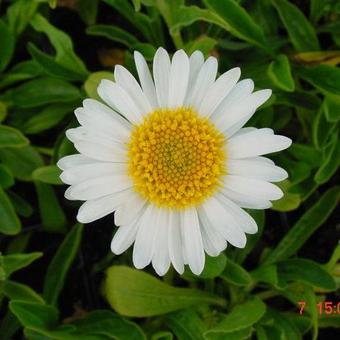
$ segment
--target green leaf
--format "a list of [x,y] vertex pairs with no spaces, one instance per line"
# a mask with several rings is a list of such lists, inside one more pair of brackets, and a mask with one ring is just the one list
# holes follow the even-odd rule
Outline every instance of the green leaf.
[[312,325],[311,321],[308,315],[301,315],[296,313],[290,312],[283,313],[296,327],[302,335],[306,334],[308,332]]
[[312,21],[316,23],[323,15],[325,11],[329,11],[332,2],[337,3],[332,0],[311,0],[310,3],[310,16]]
[[43,162],[41,157],[32,146],[28,146],[26,147],[20,148],[0,149],[0,158],[4,164],[8,167],[16,178],[23,181],[28,181],[33,180],[31,176],[33,171],[37,168],[42,166]]
[[133,6],[134,4],[135,11],[140,11],[141,7],[141,0],[132,0]]
[[264,314],[266,310],[266,306],[259,298],[255,297],[242,304],[235,306],[230,313],[226,315],[224,319],[215,327],[205,332],[204,335],[209,337],[210,333],[217,333],[223,335],[227,337],[229,333],[242,330],[247,328],[253,325],[261,319]]
[[336,285],[334,280],[332,276],[316,262],[306,259],[298,258],[279,262],[277,263],[278,269],[278,273],[280,278],[287,281],[297,281],[311,285],[320,288],[331,291],[336,289]]
[[[280,154],[279,158],[279,162],[282,167],[288,170],[290,180],[286,180],[283,185],[283,188],[287,188],[291,186],[301,182],[310,177],[311,171],[311,166],[303,161],[302,159],[295,161]],[[317,157],[317,150],[315,153]],[[320,157],[320,163],[321,161],[322,157],[321,159]]]
[[11,85],[21,81],[30,79],[35,77],[38,76],[44,75],[44,71],[41,68],[35,61],[31,60],[29,61],[25,61],[17,64],[5,74],[1,76],[0,77],[0,89]]
[[289,60],[285,55],[281,54],[273,61],[268,65],[267,73],[269,77],[277,87],[285,91],[292,92],[295,90],[295,85],[294,80],[292,76],[291,71]]
[[249,273],[241,266],[229,259],[228,258],[227,263],[225,269],[221,274],[220,277],[227,282],[238,286],[247,286],[251,284],[252,283],[252,279]]
[[104,295],[110,304],[112,308],[122,315],[138,317],[144,317],[162,314],[200,304],[207,304],[224,305],[224,300],[209,293],[195,289],[185,288],[177,288],[170,286],[147,273],[124,266],[112,266],[107,270],[106,277],[103,288]]
[[67,115],[71,113],[76,105],[74,102],[69,104],[55,104],[49,105],[45,107],[38,113],[34,115],[29,119],[21,126],[21,130],[26,134],[36,134],[54,127],[64,120]]
[[100,98],[97,92],[97,89],[102,79],[114,80],[114,76],[113,73],[106,71],[100,71],[92,73],[91,73],[87,79],[84,84],[84,88],[87,96],[95,99],[100,100]]
[[0,165],[0,185],[3,189],[7,189],[14,185],[15,181],[15,180],[12,173],[11,172],[5,165],[1,164]]
[[43,295],[47,303],[54,305],[56,304],[61,291],[62,290],[67,273],[71,266],[74,260],[80,246],[82,235],[83,225],[77,223],[67,235],[55,254],[48,267],[44,282]]
[[293,143],[289,149],[288,148],[288,152],[294,156],[296,160],[304,162],[308,164],[313,168],[317,167],[321,164],[322,160],[322,153],[314,147],[311,145],[305,144]]
[[6,104],[0,101],[0,122],[3,122],[5,119],[7,115],[7,113],[8,113]]
[[195,311],[191,310],[184,310],[178,312],[172,313],[166,317],[166,322],[169,327],[174,333],[179,340],[204,340],[203,334],[207,327],[202,321]]
[[336,128],[336,124],[329,123],[326,119],[324,110],[321,108],[315,116],[313,121],[312,130],[312,135],[314,144],[318,150],[324,147],[329,137],[335,129]]
[[340,95],[340,69],[332,66],[322,64],[316,66],[310,67],[306,67],[300,66],[298,69],[298,73],[300,77],[314,86],[326,95],[330,94],[336,95]]
[[182,27],[190,26],[195,22],[199,21],[203,21],[219,25],[229,30],[230,28],[221,18],[212,11],[205,9],[200,8],[196,6],[184,6],[184,1],[179,0],[171,2],[164,0],[157,0],[156,3],[158,9],[164,18],[169,28],[171,35],[176,35]]
[[256,332],[257,340],[267,340],[276,339],[285,340],[283,332],[280,326],[274,325],[263,327],[258,325],[257,327],[256,325]]
[[61,173],[61,170],[55,165],[48,165],[50,166],[45,166],[38,168],[37,169],[33,171],[32,176],[33,179],[47,184],[58,185],[62,185],[63,183],[60,179],[59,177]]
[[330,272],[333,270],[340,258],[340,244],[338,244],[335,248],[331,257],[327,263],[327,264],[324,265],[326,269]]
[[276,184],[282,189],[283,193],[284,191],[284,196],[280,199],[273,202],[273,204],[272,209],[277,211],[286,212],[294,210],[298,208],[301,203],[301,198],[299,194],[289,192],[289,189],[291,185],[290,181],[286,180]]
[[111,40],[122,44],[128,47],[129,48],[131,48],[140,41],[133,35],[129,33],[121,28],[117,26],[111,25],[95,25],[87,28],[86,33],[93,36],[102,36],[107,38]]
[[40,181],[34,181],[38,198],[39,210],[42,223],[46,231],[52,232],[63,233],[65,230],[66,222],[66,217],[52,186],[47,184]]
[[199,50],[207,57],[217,44],[218,42],[217,40],[205,35],[201,35],[195,40],[191,41],[186,44],[184,48],[188,55],[191,55],[194,51]]
[[277,266],[275,265],[269,265],[267,266],[260,266],[253,270],[251,273],[252,278],[256,281],[259,282],[269,283],[271,285],[275,287],[277,287],[278,283],[278,277]]
[[245,260],[257,243],[261,237],[262,235],[265,222],[265,214],[263,210],[253,210],[249,211],[250,215],[254,218],[258,227],[258,231],[256,234],[248,235],[247,236],[247,243],[245,248],[237,250],[235,260],[236,262],[241,263]]
[[15,39],[14,35],[10,30],[3,20],[0,19],[0,35],[1,39],[0,41],[1,45],[0,56],[0,71],[4,70],[9,63],[12,57],[14,51],[15,43]]
[[6,280],[3,285],[3,291],[6,296],[11,300],[21,301],[34,302],[43,304],[45,303],[42,297],[33,290],[30,287],[23,284],[8,280]]
[[328,95],[327,94],[323,103],[323,109],[324,107],[325,114],[327,121],[334,123],[340,120],[340,96],[332,95]]
[[226,26],[230,27],[230,32],[234,35],[241,39],[251,43],[260,47],[267,49],[266,43],[262,29],[255,22],[245,9],[240,6],[237,2],[230,0],[226,0],[222,1],[218,0],[204,0],[204,2],[207,6],[210,9],[218,15],[222,21],[224,21]]
[[156,48],[152,45],[147,43],[137,43],[133,45],[133,50],[135,51],[139,51],[144,57],[147,61],[152,61],[154,56],[156,52]]
[[340,328],[340,319],[339,314],[333,314],[329,315],[322,315],[319,319],[319,327],[322,328]]
[[7,195],[4,191],[0,185],[0,232],[7,235],[13,235],[19,233],[21,229],[21,223],[10,200]]
[[[227,335],[227,339],[230,340],[250,339],[253,331],[252,327],[248,327],[243,329],[232,332],[228,332]],[[210,340],[224,340],[225,338],[224,333],[220,332],[218,333],[211,333],[205,334],[205,339]]]
[[306,18],[299,8],[292,3],[286,0],[272,0],[272,2],[278,12],[281,19],[289,35],[290,39],[296,50],[300,52],[307,51],[316,51],[320,49],[319,43],[314,29],[310,22]]
[[2,337],[2,340],[12,340],[15,334],[21,327],[21,326],[18,320],[13,313],[9,310],[7,310],[6,314],[5,314],[0,322],[0,333]]
[[26,249],[30,240],[31,236],[31,233],[29,232],[25,233],[22,233],[12,238],[8,244],[6,250],[6,255],[23,253]]
[[44,71],[47,75],[69,81],[83,81],[86,77],[83,73],[78,73],[76,69],[71,69],[66,67],[62,64],[58,63],[55,58],[39,50],[34,44],[30,43],[28,45],[28,50],[32,57],[36,62]]
[[54,307],[43,304],[30,302],[18,301],[12,301],[9,305],[10,309],[13,313],[19,320],[23,326],[28,328],[40,330],[41,329],[47,329],[56,326],[58,318],[58,311]]
[[92,25],[95,24],[97,16],[98,8],[98,0],[83,0],[79,2],[78,1],[77,6],[78,12],[83,21],[88,25]]
[[159,46],[163,31],[158,31],[154,32],[155,26],[151,25],[154,24],[150,17],[142,13],[135,11],[128,1],[124,0],[105,0],[103,1],[117,10],[120,14],[123,17],[129,22],[136,27],[138,31],[142,33],[150,42],[156,42]]
[[338,137],[338,133],[334,133],[331,139],[330,145],[325,148],[325,153],[324,160],[314,177],[315,182],[319,184],[325,183],[335,174],[337,170],[340,165],[340,143]]
[[33,208],[31,204],[28,202],[22,197],[16,193],[12,191],[8,191],[7,193],[18,215],[19,215],[26,218],[31,216],[33,212]]
[[56,51],[56,56],[55,60],[61,65],[71,70],[83,75],[85,77],[89,74],[83,62],[75,53],[73,47],[73,43],[70,37],[64,32],[58,29],[49,23],[44,17],[39,14],[36,14],[31,21],[31,25],[36,31],[41,32],[46,34]]
[[274,327],[278,327],[281,331],[282,337],[282,339],[297,340],[302,340],[302,336],[301,336],[297,327],[282,313],[280,313],[275,310],[271,308],[266,312],[270,315],[269,316],[273,321]]
[[337,205],[340,195],[340,186],[335,186],[324,193],[321,197],[295,224],[283,238],[274,250],[265,258],[264,264],[269,264],[286,259],[297,252],[300,248],[307,240],[327,219]]
[[60,79],[46,78],[39,78],[37,79],[31,80],[9,91],[9,98],[15,106],[23,108],[30,108],[52,103],[64,103],[79,100],[81,97],[79,90],[74,86]]
[[315,95],[310,93],[304,92],[300,92],[296,90],[295,92],[291,93],[283,92],[279,92],[275,93],[276,97],[276,104],[283,104],[288,106],[293,107],[301,108],[307,110],[315,111],[319,109],[321,102],[319,98]]
[[21,254],[0,255],[0,263],[2,266],[4,270],[6,278],[10,277],[10,275],[14,272],[27,266],[37,259],[41,257],[43,254],[39,252],[33,252],[35,253]]
[[223,271],[226,265],[227,261],[226,256],[222,253],[216,257],[212,257],[207,255],[205,259],[205,264],[204,268],[202,272],[199,276],[197,276],[191,273],[189,269],[186,269],[184,273],[183,272],[183,277],[191,280],[194,279],[194,280],[199,279],[212,279],[220,275]]
[[97,310],[89,313],[84,317],[78,320],[73,323],[77,328],[80,338],[82,338],[82,335],[100,335],[119,340],[123,340],[127,339],[132,340],[147,340],[145,335],[138,325],[117,315],[110,311],[106,310]]
[[173,340],[174,338],[172,333],[168,331],[160,331],[153,334],[152,333],[151,340]]
[[35,325],[33,325],[24,328],[24,334],[27,339],[38,340],[51,340],[49,339],[58,340],[77,340],[81,337],[82,340],[106,340],[111,339],[105,336],[93,335],[81,335],[77,333],[74,326],[67,324],[68,325],[63,325],[56,328],[51,329],[47,329],[47,326],[43,327]]
[[23,147],[29,144],[29,140],[18,130],[12,127],[4,125],[0,125],[0,148],[7,147]]
[[27,25],[36,12],[39,4],[35,1],[17,0],[8,8],[7,12],[8,26],[13,33],[17,36],[24,31]]
[[293,303],[296,308],[299,308],[299,302],[301,301],[305,302],[305,312],[309,314],[311,317],[313,328],[314,335],[313,336],[313,340],[316,340],[318,337],[318,323],[319,317],[318,312],[316,307],[317,303],[316,295],[315,294],[313,288],[307,285],[296,283],[298,284],[291,285],[287,288],[281,291],[281,294]]

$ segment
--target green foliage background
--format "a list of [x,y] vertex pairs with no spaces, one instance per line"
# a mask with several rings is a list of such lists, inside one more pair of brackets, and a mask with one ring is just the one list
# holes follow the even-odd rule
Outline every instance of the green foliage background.
[[[88,0],[70,1],[18,0],[0,2],[0,301],[1,307],[0,336],[1,340],[21,338],[22,331],[28,339],[178,339],[182,340],[219,339],[297,339],[336,336],[336,328],[340,328],[340,314],[335,313],[339,299],[340,267],[339,225],[335,213],[340,194],[336,174],[340,160],[339,129],[340,105],[340,4],[337,0],[290,1],[284,0],[207,0],[201,1],[167,0]],[[92,225],[74,224],[78,202],[67,202],[63,197],[63,188],[55,162],[61,157],[74,152],[63,131],[76,124],[73,111],[85,97],[97,98],[96,87],[101,77],[113,78],[113,65],[120,62],[135,73],[132,52],[139,49],[150,62],[158,45],[172,52],[181,47],[190,54],[197,49],[219,57],[220,73],[232,67],[241,66],[243,78],[252,78],[258,88],[273,88],[273,97],[258,112],[248,125],[271,128],[292,138],[295,144],[287,151],[274,157],[276,162],[288,170],[290,179],[280,183],[286,196],[274,204],[272,211],[251,211],[259,226],[259,233],[250,236],[246,248],[241,250],[229,248],[217,258],[207,258],[206,268],[200,277],[194,277],[188,269],[181,277],[171,270],[164,278],[157,278],[152,270],[138,271],[131,267],[131,254],[114,257],[108,249],[114,231],[112,216]],[[320,315],[317,303],[330,300],[327,306]],[[299,314],[301,300],[305,302],[304,312]]]

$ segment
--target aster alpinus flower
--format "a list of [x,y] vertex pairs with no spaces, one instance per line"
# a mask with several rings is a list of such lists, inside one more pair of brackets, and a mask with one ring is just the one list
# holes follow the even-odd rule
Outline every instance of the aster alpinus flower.
[[242,208],[259,209],[271,208],[271,200],[280,199],[284,193],[273,183],[287,179],[287,172],[262,155],[286,149],[292,142],[286,136],[275,135],[271,128],[243,127],[256,111],[271,96],[271,90],[254,91],[254,82],[250,79],[240,80],[240,68],[234,68],[224,73],[216,79],[218,63],[214,56],[205,60],[201,52],[196,51],[189,58],[183,50],[176,51],[171,60],[164,48],[159,48],[154,57],[152,75],[144,58],[138,51],[134,55],[139,83],[128,70],[121,66],[116,66],[114,74],[115,82],[103,79],[98,88],[98,93],[104,103],[91,99],[85,99],[82,107],[76,109],[75,114],[81,126],[65,131],[79,153],[62,158],[57,164],[63,171],[60,179],[71,186],[64,192],[67,199],[85,201],[80,208],[77,217],[80,222],[89,223],[115,211],[115,224],[119,227],[112,240],[111,249],[115,254],[121,254],[133,244],[133,262],[136,268],[143,268],[151,263],[159,275],[164,275],[172,264],[178,273],[183,273],[185,263],[197,275],[203,271],[205,260],[205,252],[211,256],[218,256],[229,244],[242,249],[246,244],[246,234],[257,233],[256,221]]

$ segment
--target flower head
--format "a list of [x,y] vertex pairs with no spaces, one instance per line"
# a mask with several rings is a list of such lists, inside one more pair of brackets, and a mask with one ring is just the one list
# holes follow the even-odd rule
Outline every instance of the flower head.
[[240,68],[229,70],[217,78],[217,60],[213,56],[204,61],[202,53],[196,50],[189,58],[182,50],[177,51],[170,61],[169,54],[160,47],[153,58],[153,78],[141,53],[135,52],[135,61],[140,83],[123,66],[115,66],[115,82],[103,79],[98,88],[98,92],[105,105],[93,99],[85,99],[82,107],[74,110],[81,127],[67,130],[66,134],[80,154],[63,157],[57,164],[63,171],[60,179],[71,186],[64,192],[67,199],[85,201],[79,210],[77,218],[80,222],[89,223],[115,211],[115,224],[119,227],[111,243],[111,250],[119,255],[133,244],[133,263],[138,268],[143,268],[151,262],[157,273],[164,276],[171,263],[180,274],[184,271],[184,265],[188,264],[193,273],[200,274],[204,267],[206,253],[215,257],[230,244],[242,248],[246,243],[246,233],[256,233],[257,225],[251,216],[241,208],[262,209],[271,207],[271,201],[282,197],[282,191],[272,183],[287,178],[287,172],[262,155],[283,150],[291,145],[290,138],[274,134],[270,128],[243,127],[256,111],[271,95],[271,90],[254,91],[254,85],[251,79],[240,80]]

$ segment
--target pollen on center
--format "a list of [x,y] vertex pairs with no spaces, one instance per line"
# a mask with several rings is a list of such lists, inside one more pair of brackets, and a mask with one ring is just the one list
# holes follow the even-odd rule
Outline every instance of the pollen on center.
[[224,142],[223,135],[205,118],[200,117],[193,109],[181,107],[174,109],[159,109],[152,112],[145,117],[142,123],[134,127],[128,146],[129,174],[133,180],[135,190],[147,199],[158,206],[180,208],[197,205],[213,194],[220,184],[221,177],[225,172],[224,165],[225,161]]

